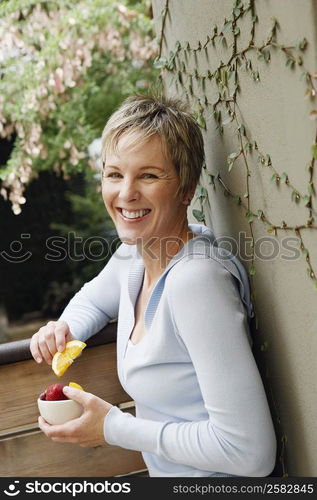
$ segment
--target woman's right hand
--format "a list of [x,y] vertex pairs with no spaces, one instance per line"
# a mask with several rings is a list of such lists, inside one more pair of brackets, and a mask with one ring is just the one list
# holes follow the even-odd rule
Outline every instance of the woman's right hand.
[[44,360],[51,365],[54,354],[58,351],[62,352],[65,349],[66,343],[74,338],[71,333],[68,324],[62,320],[57,321],[49,321],[46,325],[42,327],[32,336],[30,346],[31,353],[36,362],[40,363]]

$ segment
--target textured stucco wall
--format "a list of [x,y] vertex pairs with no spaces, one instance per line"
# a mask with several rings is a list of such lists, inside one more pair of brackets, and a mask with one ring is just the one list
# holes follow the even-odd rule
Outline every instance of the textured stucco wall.
[[[284,460],[287,474],[291,476],[317,476],[317,430],[316,425],[317,403],[317,291],[312,280],[307,275],[305,258],[300,252],[295,260],[284,259],[291,252],[282,249],[283,239],[287,236],[294,238],[288,245],[295,248],[295,232],[283,231],[273,237],[278,253],[274,258],[264,260],[260,255],[255,261],[256,273],[251,282],[256,294],[255,302],[258,326],[254,331],[258,360],[269,399],[279,440],[283,434],[287,436]],[[281,174],[286,171],[293,185],[302,193],[307,194],[308,172],[304,169],[311,158],[311,145],[315,142],[316,122],[307,118],[313,102],[305,97],[305,82],[299,78],[303,69],[297,66],[293,69],[285,66],[285,56],[280,50],[271,50],[271,62],[258,61],[255,53],[250,57],[260,74],[260,82],[255,83],[243,69],[239,70],[241,91],[238,96],[239,110],[251,138],[256,141],[261,151],[270,155],[275,169]],[[291,45],[304,36],[309,42],[304,54],[305,67],[312,72],[317,71],[316,44],[317,9],[314,0],[255,0],[255,6],[259,21],[257,25],[255,42],[260,44],[266,39],[274,16],[279,22],[277,39],[286,46]],[[162,56],[168,56],[178,39],[183,45],[188,40],[193,47],[211,35],[214,23],[221,26],[232,10],[233,0],[170,0],[165,26]],[[250,160],[250,202],[252,211],[263,210],[270,221],[279,226],[283,220],[290,226],[305,224],[309,213],[302,203],[296,204],[291,199],[291,190],[284,184],[278,186],[270,182],[273,172],[269,167],[263,168],[256,162],[256,155],[251,155]],[[223,138],[216,130],[211,109],[205,114],[208,129],[204,132],[207,168],[210,173],[219,172],[226,185],[235,193],[243,194],[246,190],[246,178],[242,163],[237,162],[229,174],[226,159],[228,154],[237,150],[237,138],[232,125],[225,126]],[[239,232],[251,233],[243,210],[237,206],[231,198],[225,196],[218,182],[214,191],[205,175],[204,184],[209,193],[210,209],[206,209],[207,223],[213,227],[217,237],[231,236],[239,242]],[[198,68],[199,72],[214,71],[220,60],[227,61],[229,50],[217,45],[208,48],[208,57],[198,52],[196,61],[190,56],[186,64],[190,68]],[[317,271],[317,230],[302,230],[303,242],[309,251],[312,268]],[[166,0],[152,0],[153,10],[158,37],[161,33],[162,15]],[[252,225],[255,241],[269,237],[266,226],[256,218]],[[240,23],[241,35],[238,39],[238,48],[243,47],[249,38],[250,22],[247,18]],[[176,91],[169,72],[164,71],[166,94],[184,97],[180,88]],[[262,254],[272,252],[272,244],[265,243],[261,246]],[[248,268],[249,263],[241,247],[240,257]],[[263,353],[259,348],[265,341],[269,348]],[[204,92],[211,100],[213,91],[211,87]],[[198,96],[201,91],[194,82],[194,93]],[[193,99],[191,107],[195,110],[197,103]],[[314,207],[317,212],[317,201],[314,195]],[[283,448],[279,443],[279,455]]]

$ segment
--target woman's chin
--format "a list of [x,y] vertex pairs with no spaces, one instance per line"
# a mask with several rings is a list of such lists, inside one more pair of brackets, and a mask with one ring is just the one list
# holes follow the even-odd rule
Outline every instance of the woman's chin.
[[119,237],[122,242],[122,243],[130,245],[136,245],[140,239],[140,235],[138,235],[130,234],[124,231],[117,231]]

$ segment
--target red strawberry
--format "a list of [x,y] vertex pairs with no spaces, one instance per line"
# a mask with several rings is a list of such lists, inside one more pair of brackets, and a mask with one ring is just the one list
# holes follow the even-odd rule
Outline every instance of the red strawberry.
[[64,385],[56,383],[50,386],[46,389],[46,400],[49,401],[65,400],[69,399],[65,394],[64,396],[63,389]]
[[42,393],[41,392],[39,399],[44,400],[46,400],[46,391]]

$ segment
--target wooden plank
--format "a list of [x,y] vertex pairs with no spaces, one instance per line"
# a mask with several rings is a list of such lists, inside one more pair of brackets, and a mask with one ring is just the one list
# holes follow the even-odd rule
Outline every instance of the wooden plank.
[[86,390],[116,405],[131,400],[122,388],[117,376],[116,357],[116,343],[99,346],[86,348],[81,355],[66,372],[62,377],[57,378],[50,366],[45,363],[39,365],[33,360],[29,360],[0,366],[0,385],[1,389],[0,406],[1,417],[0,422],[0,437],[12,432],[17,428],[35,424],[38,417],[37,399],[39,395],[48,385],[58,382],[67,384],[71,381],[79,383]]
[[138,471],[146,469],[141,453],[124,449],[106,444],[105,446],[94,448],[81,448],[80,446],[67,443],[55,443],[49,439],[40,431],[36,431],[27,435],[18,436],[0,441],[0,477],[7,477],[109,477],[127,474],[133,471]]

